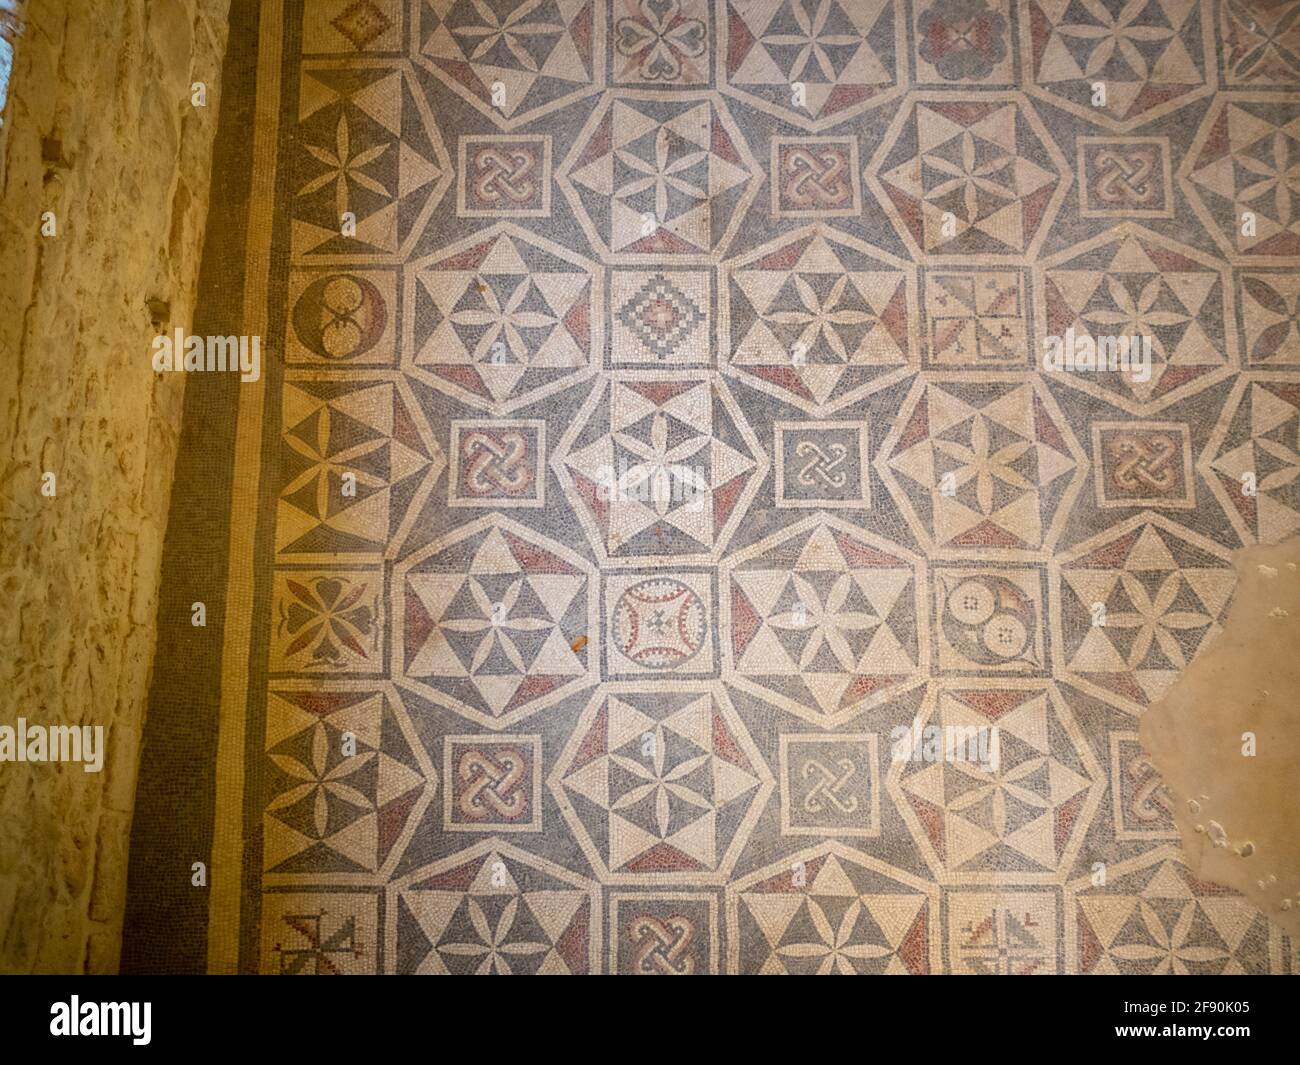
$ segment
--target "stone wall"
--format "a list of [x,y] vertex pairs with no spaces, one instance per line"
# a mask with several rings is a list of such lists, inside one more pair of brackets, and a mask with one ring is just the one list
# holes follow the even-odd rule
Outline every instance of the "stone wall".
[[[77,765],[0,763],[0,972],[103,972],[117,969],[130,819],[154,641],[160,557],[180,420],[184,375],[154,375],[149,346],[157,329],[189,326],[201,251],[229,0],[43,0],[26,6],[0,142],[0,543],[0,721],[104,725],[107,747],[104,771],[92,775]],[[199,80],[208,86],[207,107],[193,106],[190,86]],[[53,212],[57,235],[41,234],[43,212]],[[54,473],[57,495],[43,496],[44,473]]]

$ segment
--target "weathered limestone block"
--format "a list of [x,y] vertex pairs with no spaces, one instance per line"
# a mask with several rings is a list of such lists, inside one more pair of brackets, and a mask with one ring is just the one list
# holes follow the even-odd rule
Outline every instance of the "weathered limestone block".
[[[229,0],[43,0],[25,6],[0,145],[0,536],[0,725],[22,716],[32,723],[102,725],[108,742],[104,772],[89,775],[77,765],[0,764],[0,971],[112,971],[117,967],[130,815],[154,642],[160,555],[180,421],[183,375],[155,375],[149,357],[155,329],[148,302],[170,306],[170,326],[191,324],[207,202]],[[191,104],[191,84],[207,85],[207,107]],[[41,496],[44,472],[56,474],[57,496]],[[43,213],[53,212],[57,234],[41,234]]]
[[1237,555],[1238,587],[1225,629],[1211,647],[1200,654],[1171,690],[1144,715],[1140,724],[1141,741],[1171,792],[1189,866],[1198,877],[1238,889],[1291,936],[1300,936],[1300,537],[1280,545],[1251,547]]

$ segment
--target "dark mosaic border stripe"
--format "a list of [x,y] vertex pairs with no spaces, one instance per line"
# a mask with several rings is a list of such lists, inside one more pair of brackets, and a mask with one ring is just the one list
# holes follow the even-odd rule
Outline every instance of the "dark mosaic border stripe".
[[[262,432],[254,554],[252,566],[252,622],[248,654],[245,711],[242,811],[244,848],[242,858],[238,942],[238,972],[256,974],[260,971],[260,947],[265,790],[263,777],[273,589],[276,567],[274,538],[283,461],[281,453],[284,362],[278,357],[264,360]],[[265,349],[278,353],[286,351],[288,288],[292,211],[278,209],[293,200],[293,175],[285,163],[297,135],[297,124],[284,119],[297,114],[299,103],[298,65],[302,49],[303,4],[286,3],[283,14],[279,116],[271,234],[252,234],[249,239],[270,242],[269,274],[266,285]]]
[[[216,792],[216,761],[228,564],[230,504],[240,382],[234,374],[198,374],[187,379],[182,426],[163,553],[156,654],[146,720],[131,835],[126,906],[120,968],[123,973],[205,973],[209,892],[191,886],[191,863],[210,860]],[[255,111],[259,0],[232,0],[217,133],[214,147],[209,211],[193,328],[197,335],[242,333],[245,250]],[[207,605],[207,627],[195,628],[190,625],[191,604],[197,600]],[[264,357],[264,373],[276,361]]]

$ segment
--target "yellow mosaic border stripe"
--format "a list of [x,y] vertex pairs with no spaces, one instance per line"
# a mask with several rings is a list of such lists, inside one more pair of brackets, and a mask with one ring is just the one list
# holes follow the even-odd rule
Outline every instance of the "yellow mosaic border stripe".
[[[258,504],[266,374],[256,381],[242,384],[235,443],[230,535],[216,775],[216,800],[210,872],[207,972],[232,974],[238,970],[244,841],[243,823],[245,732],[254,587],[254,545]],[[266,336],[267,308],[281,86],[283,38],[283,0],[261,0],[251,182],[247,217],[243,333]]]

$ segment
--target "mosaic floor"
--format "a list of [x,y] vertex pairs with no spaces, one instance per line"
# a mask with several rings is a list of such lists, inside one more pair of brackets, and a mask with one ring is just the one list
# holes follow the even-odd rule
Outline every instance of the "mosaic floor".
[[[250,160],[242,321],[271,351],[261,382],[241,386],[227,527],[173,526],[171,550],[208,543],[228,564],[209,826],[213,878],[199,934],[204,968],[295,973],[1282,973],[1296,968],[1293,944],[1243,900],[1186,872],[1163,788],[1137,742],[1137,719],[1217,632],[1233,591],[1232,552],[1300,529],[1300,4],[1191,0],[266,0],[259,13],[256,107],[243,116]],[[1042,370],[1047,337],[1147,337],[1150,373]],[[996,738],[996,764],[898,749],[935,726]],[[155,693],[151,729],[191,712]]]

